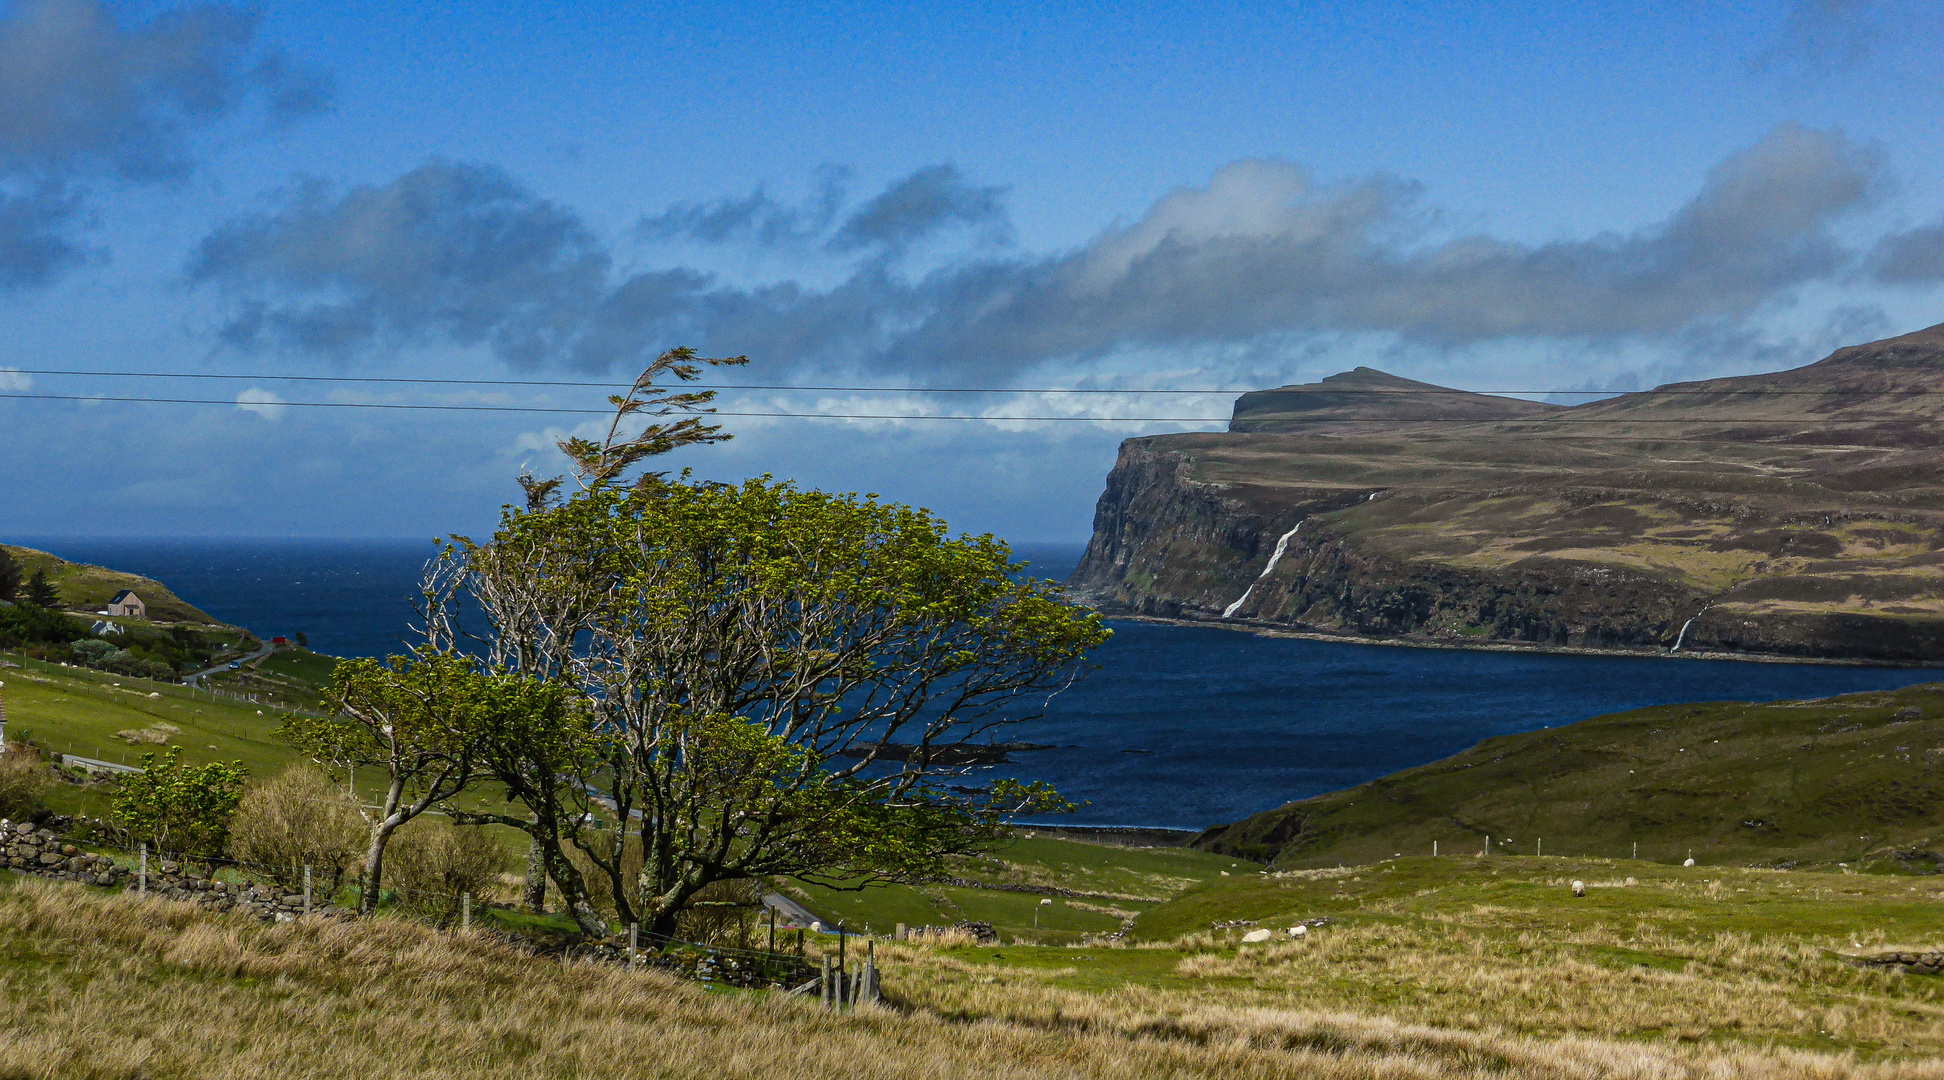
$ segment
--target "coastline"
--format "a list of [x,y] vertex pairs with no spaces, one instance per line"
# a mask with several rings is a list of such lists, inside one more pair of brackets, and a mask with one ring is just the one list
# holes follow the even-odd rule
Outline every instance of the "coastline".
[[1675,652],[1658,648],[1598,648],[1501,641],[1481,642],[1477,644],[1398,638],[1383,638],[1347,633],[1293,629],[1285,626],[1240,619],[1188,619],[1102,612],[1104,620],[1219,629],[1265,637],[1406,648],[1477,652],[1503,652],[1602,657],[1732,661],[1781,664],[1904,669],[1944,669],[1944,662],[1880,660],[1861,658],[1803,657],[1774,654],[1710,651],[1689,651]]

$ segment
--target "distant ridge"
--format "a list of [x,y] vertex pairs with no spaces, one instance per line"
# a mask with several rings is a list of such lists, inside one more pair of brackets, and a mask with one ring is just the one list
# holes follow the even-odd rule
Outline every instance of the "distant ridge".
[[1347,372],[1329,376],[1315,383],[1294,385],[1243,394],[1235,404],[1229,432],[1293,432],[1319,420],[1402,422],[1457,419],[1484,420],[1529,418],[1563,410],[1563,406],[1457,390],[1395,376],[1376,369],[1361,366]]
[[1944,323],[1908,334],[1839,349],[1821,361],[1786,371],[1673,384],[1570,408],[1442,388],[1366,368],[1239,398],[1229,431],[1128,439],[1096,507],[1093,541],[1069,583],[1076,596],[1107,611],[1431,644],[1755,655],[1944,665]]

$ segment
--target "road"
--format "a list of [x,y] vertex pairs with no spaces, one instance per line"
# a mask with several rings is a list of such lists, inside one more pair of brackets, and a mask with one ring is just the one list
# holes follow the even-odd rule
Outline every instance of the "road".
[[766,906],[776,909],[778,913],[788,924],[807,928],[813,923],[819,921],[817,917],[800,905],[779,893],[771,892],[765,895],[763,899]]
[[227,661],[208,669],[196,672],[185,676],[183,682],[192,684],[207,675],[219,673],[228,669],[230,663],[249,664],[268,656],[276,649],[275,643],[268,643],[254,653],[234,661]]

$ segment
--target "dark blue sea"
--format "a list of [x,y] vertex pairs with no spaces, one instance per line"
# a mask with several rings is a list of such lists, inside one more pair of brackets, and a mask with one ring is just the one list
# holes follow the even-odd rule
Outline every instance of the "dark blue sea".
[[[1603,713],[1679,701],[1792,699],[1895,687],[1944,678],[1938,671],[1741,662],[1450,651],[1262,638],[1227,630],[1116,622],[1114,639],[1097,654],[1101,668],[1054,702],[1046,718],[1018,728],[1009,740],[1054,744],[1056,749],[1018,754],[1006,773],[1052,782],[1070,800],[1087,803],[1064,823],[1200,828],[1450,755],[1486,737],[1564,724]],[[31,540],[17,542],[161,580],[186,601],[263,636],[305,633],[313,649],[341,656],[381,655],[399,649],[420,569],[433,551],[429,542]],[[1065,578],[1082,551],[1072,546],[1022,546],[1019,551],[1044,577]]]

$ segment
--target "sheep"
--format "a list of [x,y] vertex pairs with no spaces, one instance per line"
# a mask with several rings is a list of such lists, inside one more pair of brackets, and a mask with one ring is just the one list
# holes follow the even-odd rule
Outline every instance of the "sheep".
[[1571,882],[1571,886],[1572,894],[1577,898],[1584,898],[1586,891],[1586,887],[1584,882],[1576,879]]
[[1288,928],[1287,933],[1291,939],[1302,939],[1308,934],[1308,925],[1298,924]]

